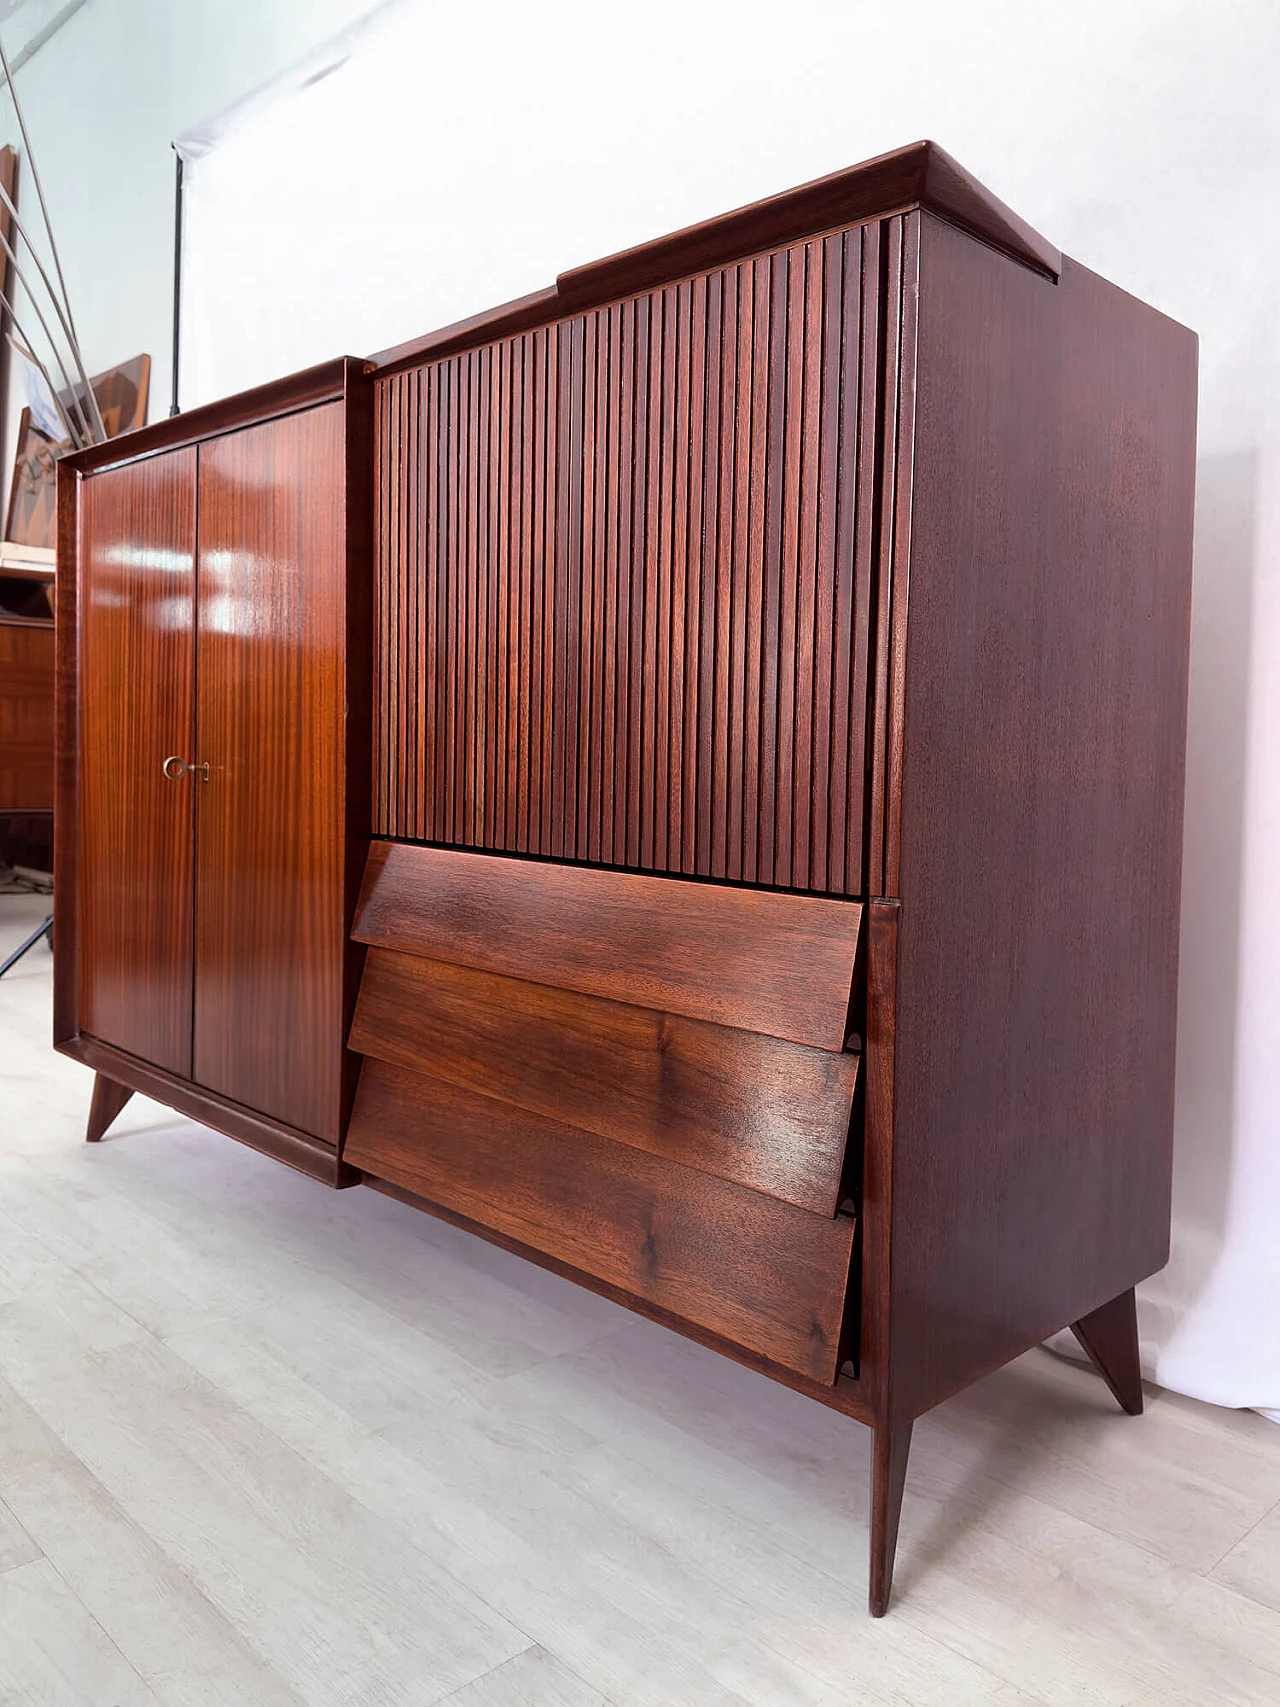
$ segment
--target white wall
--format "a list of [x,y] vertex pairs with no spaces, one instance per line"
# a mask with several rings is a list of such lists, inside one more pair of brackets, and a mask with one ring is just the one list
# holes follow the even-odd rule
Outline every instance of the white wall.
[[[152,357],[151,419],[167,414],[170,391],[175,135],[272,78],[323,39],[370,9],[373,0],[89,0],[15,75],[58,240],[86,363],[93,373],[146,350]],[[47,2],[22,7],[0,26],[11,62],[32,33],[60,9]],[[25,160],[19,163],[19,209],[27,229],[33,232],[38,208]],[[11,103],[0,94],[0,140],[22,148]],[[0,484],[7,499],[13,438],[6,437]]]
[[[1174,1262],[1144,1293],[1144,1334],[1162,1380],[1228,1403],[1280,1406],[1280,1096],[1280,289],[1280,11],[1273,0],[1076,0],[1067,8],[1009,0],[760,4],[475,4],[447,7],[420,0],[434,27],[404,139],[423,159],[419,195],[387,216],[440,222],[464,241],[441,244],[422,278],[422,316],[403,336],[510,294],[510,271],[536,270],[535,285],[562,267],[926,135],[937,139],[1058,246],[1201,332],[1201,424],[1184,901]],[[153,414],[167,406],[173,135],[233,100],[364,10],[349,0],[91,0],[21,75],[92,366],[102,366],[147,347],[156,359]],[[358,297],[380,289],[376,254],[336,255],[323,287]],[[503,225],[506,257],[493,245],[494,209],[517,181],[524,201]],[[554,219],[557,243],[549,265],[533,250],[541,222]],[[456,195],[458,181],[488,173],[492,194]]]

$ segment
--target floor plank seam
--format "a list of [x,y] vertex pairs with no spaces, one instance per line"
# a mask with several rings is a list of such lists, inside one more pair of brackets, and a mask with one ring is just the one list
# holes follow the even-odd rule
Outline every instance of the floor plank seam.
[[141,1689],[152,1699],[157,1699],[146,1678],[133,1663],[100,1620],[75,1590],[54,1561],[46,1555],[42,1555],[43,1560],[55,1574],[68,1595],[81,1610],[85,1617],[101,1635],[103,1639],[137,1681]]
[[1239,1536],[1231,1544],[1215,1562],[1200,1573],[1207,1578],[1213,1578],[1214,1574],[1230,1556],[1240,1548],[1256,1530],[1270,1518],[1280,1512],[1280,1500],[1277,1501],[1265,1511]]

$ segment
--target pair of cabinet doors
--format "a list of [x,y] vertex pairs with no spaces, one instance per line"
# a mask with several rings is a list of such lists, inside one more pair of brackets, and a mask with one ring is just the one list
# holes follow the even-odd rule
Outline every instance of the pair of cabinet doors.
[[80,812],[77,975],[82,1030],[154,1066],[328,1142],[337,1142],[345,939],[342,889],[345,591],[343,407],[335,402],[104,471],[85,479],[78,609]]

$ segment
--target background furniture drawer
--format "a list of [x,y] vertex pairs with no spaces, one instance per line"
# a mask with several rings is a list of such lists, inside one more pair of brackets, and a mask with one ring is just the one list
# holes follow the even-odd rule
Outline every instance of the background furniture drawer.
[[826,1217],[401,1066],[370,1058],[364,1064],[345,1151],[346,1161],[815,1380],[834,1382],[856,1224],[849,1216]]

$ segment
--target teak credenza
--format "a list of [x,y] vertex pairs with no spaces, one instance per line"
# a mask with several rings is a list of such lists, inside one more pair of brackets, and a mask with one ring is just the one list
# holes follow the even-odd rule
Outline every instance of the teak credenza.
[[874,1429],[870,1603],[885,1611],[913,1419],[1068,1324],[1127,1410],[1141,1410],[1133,1286],[1167,1260],[1197,354],[1193,335],[1058,253],[932,144],[920,144],[560,277],[554,287],[365,362],[342,360],[67,457],[59,468],[56,1044],[96,1070],[89,1139],[139,1090],[335,1185],[374,1184],[596,1289],[852,1416]]

